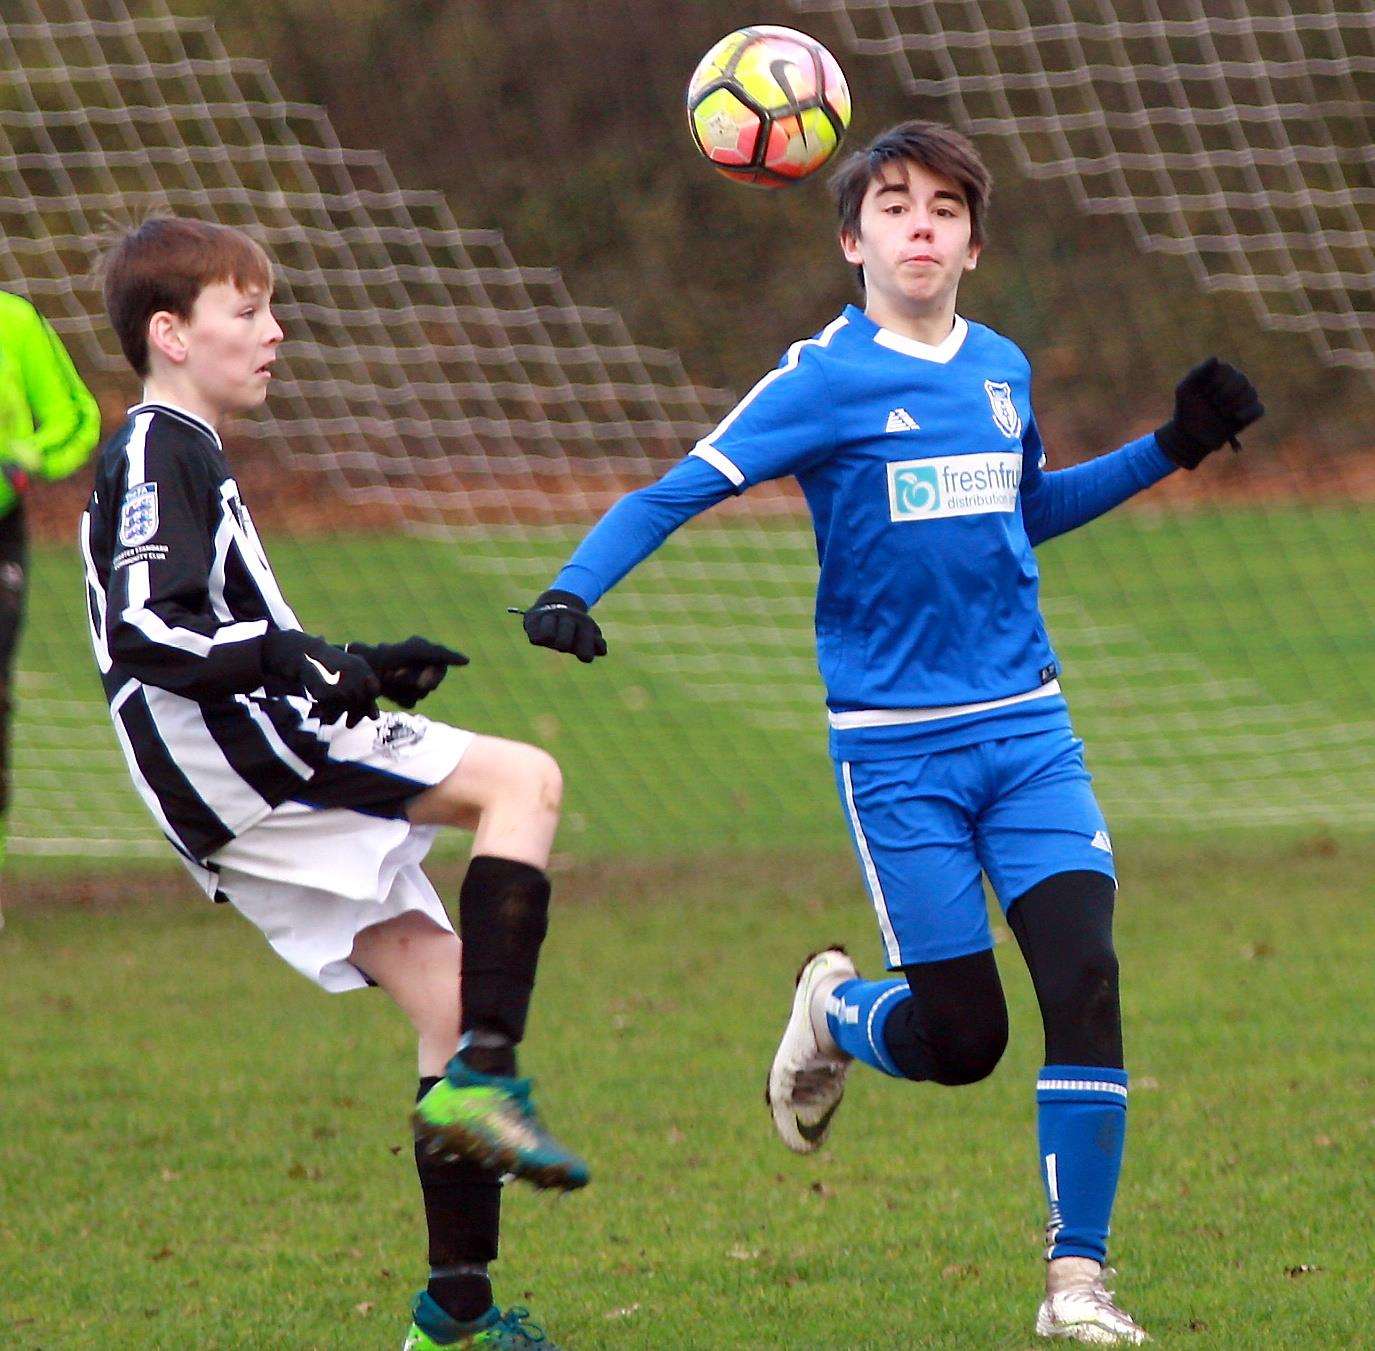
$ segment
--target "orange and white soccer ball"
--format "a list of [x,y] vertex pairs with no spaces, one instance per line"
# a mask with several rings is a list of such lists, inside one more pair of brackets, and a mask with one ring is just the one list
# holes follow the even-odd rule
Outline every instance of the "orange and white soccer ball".
[[834,155],[851,120],[851,95],[838,62],[822,44],[800,32],[780,26],[758,25],[735,31],[714,45],[695,69],[686,95],[689,120],[695,144],[713,167],[730,178],[766,188],[790,185],[816,172]]

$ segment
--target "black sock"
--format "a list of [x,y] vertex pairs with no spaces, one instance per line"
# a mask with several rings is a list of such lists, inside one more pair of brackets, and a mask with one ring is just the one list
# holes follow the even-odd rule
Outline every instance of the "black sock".
[[[447,1162],[428,1153],[417,1143],[415,1156],[427,1221],[431,1272],[427,1292],[444,1311],[458,1321],[467,1322],[482,1316],[494,1301],[486,1265],[497,1257],[501,1188],[497,1174],[466,1161]],[[438,1082],[438,1077],[421,1078],[417,1097],[422,1096]]]
[[459,896],[459,931],[463,946],[462,968],[461,1055],[465,1063],[481,1073],[510,1075],[515,1073],[515,1047],[523,1038],[541,945],[547,929],[550,883],[544,871],[531,865],[490,855],[472,858]]

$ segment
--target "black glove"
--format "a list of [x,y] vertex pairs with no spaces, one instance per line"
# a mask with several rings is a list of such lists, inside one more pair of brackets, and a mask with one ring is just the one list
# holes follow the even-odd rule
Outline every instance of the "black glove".
[[581,662],[590,663],[597,657],[607,655],[607,646],[599,627],[588,611],[586,604],[575,594],[559,590],[547,590],[524,613],[523,626],[530,644],[576,655]]
[[447,668],[466,666],[470,661],[465,655],[416,635],[400,643],[373,645],[349,642],[344,650],[365,660],[380,681],[381,696],[409,710],[439,685],[447,673]]
[[364,718],[379,716],[376,700],[381,690],[379,680],[368,663],[360,656],[352,655],[317,637],[293,630],[274,630],[264,637],[262,649],[262,664],[264,672],[301,687],[317,706],[317,715],[322,722],[331,723],[343,715],[351,728]]
[[1203,459],[1229,441],[1239,450],[1234,438],[1261,417],[1265,411],[1254,386],[1243,373],[1214,356],[1189,371],[1176,387],[1174,417],[1155,432],[1158,443],[1165,454],[1178,465],[1190,470],[1195,469]]

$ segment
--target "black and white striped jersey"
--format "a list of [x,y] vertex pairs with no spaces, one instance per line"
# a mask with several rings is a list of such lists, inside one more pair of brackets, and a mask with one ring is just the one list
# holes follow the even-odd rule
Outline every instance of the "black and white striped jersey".
[[335,727],[320,724],[300,689],[290,691],[262,672],[262,637],[274,628],[301,628],[283,598],[214,430],[198,417],[164,403],[137,405],[100,454],[93,494],[80,526],[93,647],[116,731],[137,790],[170,840],[188,860],[201,861],[299,790],[326,761]]

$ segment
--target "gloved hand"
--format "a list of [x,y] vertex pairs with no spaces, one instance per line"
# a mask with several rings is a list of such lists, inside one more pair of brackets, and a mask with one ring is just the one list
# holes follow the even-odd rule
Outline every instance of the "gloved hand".
[[1243,373],[1214,356],[1189,371],[1176,387],[1174,417],[1154,433],[1163,453],[1179,465],[1192,471],[1208,455],[1229,441],[1239,450],[1235,437],[1261,417],[1265,411],[1254,386]]
[[523,628],[531,644],[575,655],[582,663],[590,663],[597,657],[607,655],[607,645],[599,628],[582,599],[572,593],[559,590],[548,590],[540,595],[535,602],[524,614]]
[[381,690],[380,682],[369,664],[360,656],[350,654],[317,637],[294,630],[275,630],[263,637],[262,664],[264,672],[278,677],[289,684],[299,685],[317,706],[317,715],[322,722],[331,723],[343,715],[351,728],[364,718],[379,716],[376,700]]
[[441,683],[450,667],[461,667],[470,663],[466,655],[416,635],[400,643],[373,645],[354,642],[346,643],[345,652],[363,658],[379,679],[381,696],[406,709],[411,709]]

